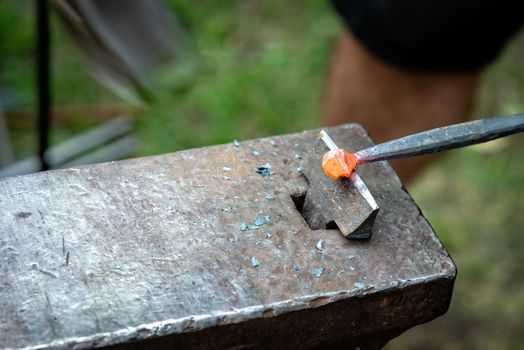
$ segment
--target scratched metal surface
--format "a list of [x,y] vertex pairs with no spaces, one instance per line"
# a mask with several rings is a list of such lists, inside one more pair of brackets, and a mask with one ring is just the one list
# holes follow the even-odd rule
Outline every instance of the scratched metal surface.
[[[294,206],[289,195],[306,190],[306,185],[297,168],[301,157],[312,143],[318,132],[311,131],[297,134],[217,146],[151,157],[95,165],[85,168],[61,170],[0,180],[0,348],[40,347],[45,348],[102,346],[166,335],[196,331],[218,325],[229,325],[264,317],[274,318],[297,310],[304,310],[391,290],[398,290],[437,280],[454,280],[455,266],[428,224],[386,163],[365,164],[358,171],[381,206],[373,238],[366,242],[349,241],[333,230],[311,231]],[[370,144],[362,129],[352,124],[328,130],[339,145],[354,150]],[[253,169],[269,162],[274,175],[264,177]],[[256,218],[269,219],[256,229],[241,231],[242,224],[253,225]],[[413,315],[397,315],[408,320]],[[322,250],[315,248],[323,240]],[[253,156],[253,150],[262,154]]]

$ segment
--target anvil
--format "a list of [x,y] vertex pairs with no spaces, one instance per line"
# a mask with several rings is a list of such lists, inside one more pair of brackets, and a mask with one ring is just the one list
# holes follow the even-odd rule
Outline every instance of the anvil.
[[[308,226],[292,199],[311,191],[300,168],[300,158],[306,157],[319,132],[315,130],[147,157],[0,179],[0,348],[57,349],[113,346],[119,349],[158,348],[205,349],[273,349],[378,347],[407,329],[443,314],[449,306],[456,272],[453,262],[416,205],[386,162],[362,165],[358,170],[382,210],[375,220],[373,240],[348,241],[336,230],[315,230]],[[344,125],[326,130],[341,146],[353,151],[373,145],[364,129],[356,125]]]

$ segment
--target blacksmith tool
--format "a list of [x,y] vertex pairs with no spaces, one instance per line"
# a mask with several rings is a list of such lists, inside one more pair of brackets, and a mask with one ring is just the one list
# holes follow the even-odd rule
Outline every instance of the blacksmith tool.
[[317,138],[314,149],[306,156],[303,162],[303,173],[309,181],[309,187],[303,205],[302,214],[310,227],[314,229],[338,228],[344,237],[354,239],[370,239],[374,221],[379,209],[378,205],[365,184],[357,173],[353,172],[349,178],[345,178],[335,181],[330,180],[323,174],[319,160],[324,152],[326,146],[331,150],[340,149],[326,132],[322,130],[321,139]]
[[524,114],[506,116],[483,119],[453,125],[434,129],[407,136],[370,147],[354,153],[357,166],[361,164],[377,161],[410,157],[439,152],[452,149],[485,142],[520,132],[524,131]]
[[[312,158],[308,159],[310,169],[304,173],[309,180],[311,192],[306,197],[304,205],[304,216],[312,228],[328,228],[331,224],[335,223],[346,238],[366,239],[371,238],[373,224],[379,208],[376,202],[359,175],[353,169],[362,164],[384,160],[410,157],[433,153],[484,142],[524,131],[524,114],[477,120],[434,129],[407,136],[377,145],[352,153],[340,149],[324,130],[320,131],[319,139],[323,141],[329,152],[325,153],[322,160],[322,166],[325,174],[337,181],[329,181],[325,176],[321,180],[316,173],[318,166],[311,167]],[[318,140],[312,156],[319,163]],[[325,195],[329,200],[322,199]],[[345,205],[339,205],[342,201]]]

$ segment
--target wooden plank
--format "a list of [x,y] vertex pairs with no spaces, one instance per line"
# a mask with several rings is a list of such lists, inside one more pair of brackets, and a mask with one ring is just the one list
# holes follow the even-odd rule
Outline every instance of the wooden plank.
[[[115,144],[115,149],[111,151],[111,145],[101,150],[96,151],[91,155],[84,154],[96,148],[109,143],[131,132],[132,130],[132,124],[130,120],[124,117],[118,117],[86,131],[48,149],[46,156],[51,167],[55,169],[66,166],[77,165],[114,160],[119,159],[124,156],[128,155],[136,150],[137,143],[135,138],[128,138]],[[38,171],[40,167],[39,159],[35,156],[31,156],[0,169],[0,177],[5,177],[17,175],[27,174]]]
[[105,162],[122,159],[136,151],[139,147],[139,141],[134,135],[128,135],[109,144],[85,155],[77,158],[61,166],[61,168],[90,165],[91,164]]

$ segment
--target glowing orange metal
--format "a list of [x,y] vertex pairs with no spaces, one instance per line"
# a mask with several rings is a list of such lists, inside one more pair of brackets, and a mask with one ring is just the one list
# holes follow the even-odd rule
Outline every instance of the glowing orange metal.
[[322,162],[322,167],[326,175],[335,180],[342,177],[348,179],[355,168],[357,163],[355,156],[351,153],[339,148],[332,150],[328,151],[323,157]]

